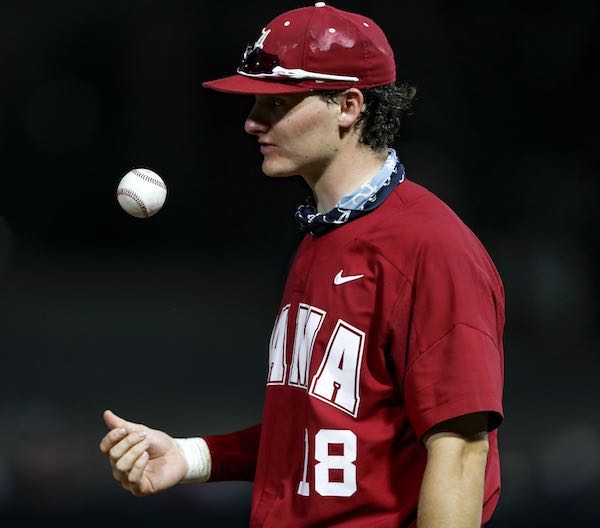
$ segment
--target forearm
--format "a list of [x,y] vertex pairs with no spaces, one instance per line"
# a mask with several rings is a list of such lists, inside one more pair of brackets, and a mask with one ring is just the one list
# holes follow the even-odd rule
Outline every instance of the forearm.
[[253,481],[256,467],[261,429],[261,424],[239,431],[222,435],[203,436],[209,448],[211,457],[211,473],[208,481],[227,481],[232,480]]
[[485,474],[487,458],[487,442],[479,442],[465,443],[457,438],[452,450],[437,451],[433,449],[428,451],[428,459],[422,483],[419,500],[417,524],[418,528],[477,528],[481,526]]

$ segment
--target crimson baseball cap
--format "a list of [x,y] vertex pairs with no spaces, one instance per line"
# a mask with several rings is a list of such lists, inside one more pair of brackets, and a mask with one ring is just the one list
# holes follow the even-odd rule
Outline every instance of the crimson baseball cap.
[[393,51],[382,29],[372,20],[362,15],[337,9],[318,1],[314,6],[295,9],[279,15],[265,26],[254,45],[248,45],[235,75],[202,83],[204,87],[224,92],[243,94],[280,94],[355,87],[365,89],[394,83],[396,79],[396,67]]

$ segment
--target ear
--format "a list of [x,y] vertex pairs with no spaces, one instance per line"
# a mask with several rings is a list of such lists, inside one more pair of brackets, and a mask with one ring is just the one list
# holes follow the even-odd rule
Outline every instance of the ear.
[[363,110],[364,104],[364,96],[360,89],[355,88],[351,88],[339,95],[340,113],[338,118],[339,126],[350,129],[356,122],[360,114]]

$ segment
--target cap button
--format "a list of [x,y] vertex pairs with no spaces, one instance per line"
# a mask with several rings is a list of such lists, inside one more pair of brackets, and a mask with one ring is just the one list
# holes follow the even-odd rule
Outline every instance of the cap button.
[[316,4],[315,2],[315,7],[325,7],[326,5],[326,3],[324,2],[317,2]]

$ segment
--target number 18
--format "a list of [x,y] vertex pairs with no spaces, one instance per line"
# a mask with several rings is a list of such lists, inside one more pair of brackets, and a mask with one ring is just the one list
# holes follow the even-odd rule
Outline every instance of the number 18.
[[[357,443],[357,436],[350,430],[321,429],[315,436],[315,459],[319,462],[315,465],[314,480],[315,490],[322,496],[349,497],[357,491],[356,473]],[[297,494],[305,496],[310,496],[310,485],[307,479],[309,444],[308,430],[305,428],[305,452],[303,472],[303,477],[298,486]],[[330,455],[329,446],[333,444],[341,445],[343,449],[343,454]],[[341,478],[332,482],[330,469],[341,471]]]

